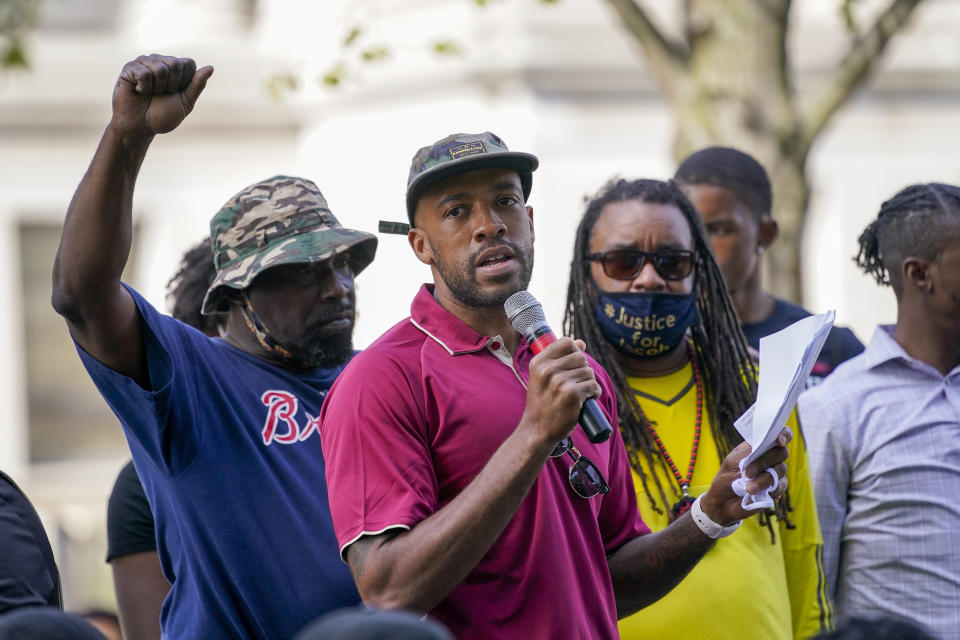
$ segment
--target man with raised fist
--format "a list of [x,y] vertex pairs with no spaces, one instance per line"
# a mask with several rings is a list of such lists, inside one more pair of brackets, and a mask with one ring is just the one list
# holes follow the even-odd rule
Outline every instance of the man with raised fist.
[[53,275],[53,306],[66,320],[85,367],[121,423],[155,517],[160,561],[172,588],[160,615],[164,638],[288,638],[326,611],[360,602],[349,571],[340,560],[330,518],[317,418],[325,393],[353,352],[352,341],[355,308],[354,277],[375,257],[376,237],[340,226],[315,184],[302,178],[276,176],[241,190],[212,218],[210,242],[216,273],[203,302],[203,314],[222,314],[220,338],[213,338],[157,311],[120,278],[131,244],[133,191],[139,169],[155,135],[175,130],[191,111],[214,70],[187,59],[150,54],[125,64],[114,89],[112,118],[68,209]]

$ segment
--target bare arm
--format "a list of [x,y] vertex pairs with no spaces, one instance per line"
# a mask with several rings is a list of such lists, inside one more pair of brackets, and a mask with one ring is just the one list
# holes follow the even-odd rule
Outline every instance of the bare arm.
[[190,112],[212,71],[212,66],[197,70],[193,60],[151,55],[126,63],[119,77],[113,93],[113,114],[91,163],[69,205],[53,272],[53,306],[66,320],[73,337],[88,353],[110,368],[133,378],[143,385],[148,383],[137,312],[133,300],[120,284],[120,276],[129,255],[131,240],[133,191],[139,169],[154,135],[174,130]]
[[584,355],[569,338],[562,338],[534,358],[530,367],[530,380],[525,411],[515,431],[505,440],[478,475],[453,501],[409,530],[362,537],[347,548],[347,559],[362,597],[367,603],[383,608],[402,608],[423,612],[431,610],[462,582],[489,550],[514,515],[556,444],[573,430],[583,400],[600,394],[600,388]]
[[[634,539],[624,545],[608,558],[617,604],[618,617],[623,618],[658,600],[675,587],[715,543],[700,530],[688,512],[661,531]],[[739,461],[749,453],[749,446],[744,443],[735,448],[724,460],[708,491],[700,499],[703,512],[716,523],[727,526],[759,512],[742,510],[741,498],[732,491],[731,484],[739,474]],[[787,428],[779,437],[777,445],[749,465],[746,470],[747,477],[754,479],[747,486],[748,493],[755,494],[772,485],[773,478],[763,470],[773,466],[782,481],[772,496],[779,496],[786,488],[786,471],[787,445],[793,433]]]
[[159,640],[161,636],[160,621],[161,605],[171,587],[162,573],[157,551],[147,551],[117,557],[111,560],[111,564],[119,618],[124,637],[141,640]]
[[668,593],[680,582],[716,542],[703,534],[693,521],[690,514],[686,513],[663,530],[636,538],[624,545],[608,558],[608,562],[617,603],[618,618],[623,618],[651,604]]

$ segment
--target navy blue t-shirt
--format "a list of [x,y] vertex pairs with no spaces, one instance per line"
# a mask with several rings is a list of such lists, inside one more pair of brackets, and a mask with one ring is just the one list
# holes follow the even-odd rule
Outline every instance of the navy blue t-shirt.
[[143,336],[151,389],[142,389],[134,380],[110,370],[79,348],[81,359],[102,395],[119,418],[156,519],[158,548],[162,568],[172,587],[160,613],[164,637],[182,639],[289,638],[312,620],[333,609],[357,605],[360,601],[348,567],[341,561],[330,517],[317,417],[326,392],[343,367],[299,374],[283,370],[161,314],[129,287],[143,319]]
[[[864,346],[849,328],[833,326],[806,383],[807,388],[818,384],[842,362],[864,352]],[[799,320],[813,314],[803,308],[780,299],[776,299],[773,313],[766,319],[761,322],[741,325],[750,346],[758,350],[760,338],[777,332]]]

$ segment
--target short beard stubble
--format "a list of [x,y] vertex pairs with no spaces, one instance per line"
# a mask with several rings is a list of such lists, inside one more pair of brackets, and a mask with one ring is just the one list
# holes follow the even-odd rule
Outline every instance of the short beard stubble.
[[[461,264],[449,264],[428,238],[434,260],[434,264],[441,279],[459,303],[469,308],[487,308],[502,307],[507,298],[518,291],[526,289],[532,276],[534,251],[531,245],[523,252],[517,245],[506,242],[494,242],[477,251]],[[518,274],[506,276],[502,286],[484,291],[477,282],[476,273],[476,258],[482,252],[493,246],[508,246],[513,252],[513,259],[517,260],[521,268]],[[511,287],[511,281],[518,278],[519,282]]]

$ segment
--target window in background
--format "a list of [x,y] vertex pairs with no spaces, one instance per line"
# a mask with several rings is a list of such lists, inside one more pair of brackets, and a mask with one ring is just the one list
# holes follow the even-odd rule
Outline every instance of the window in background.
[[[28,397],[27,402],[30,461],[34,463],[55,462],[84,458],[119,457],[126,451],[126,444],[118,422],[94,386],[81,363],[64,321],[51,307],[51,281],[52,267],[62,229],[59,224],[24,222],[20,226],[21,265],[25,364]],[[126,266],[129,273],[135,257],[133,253]]]

